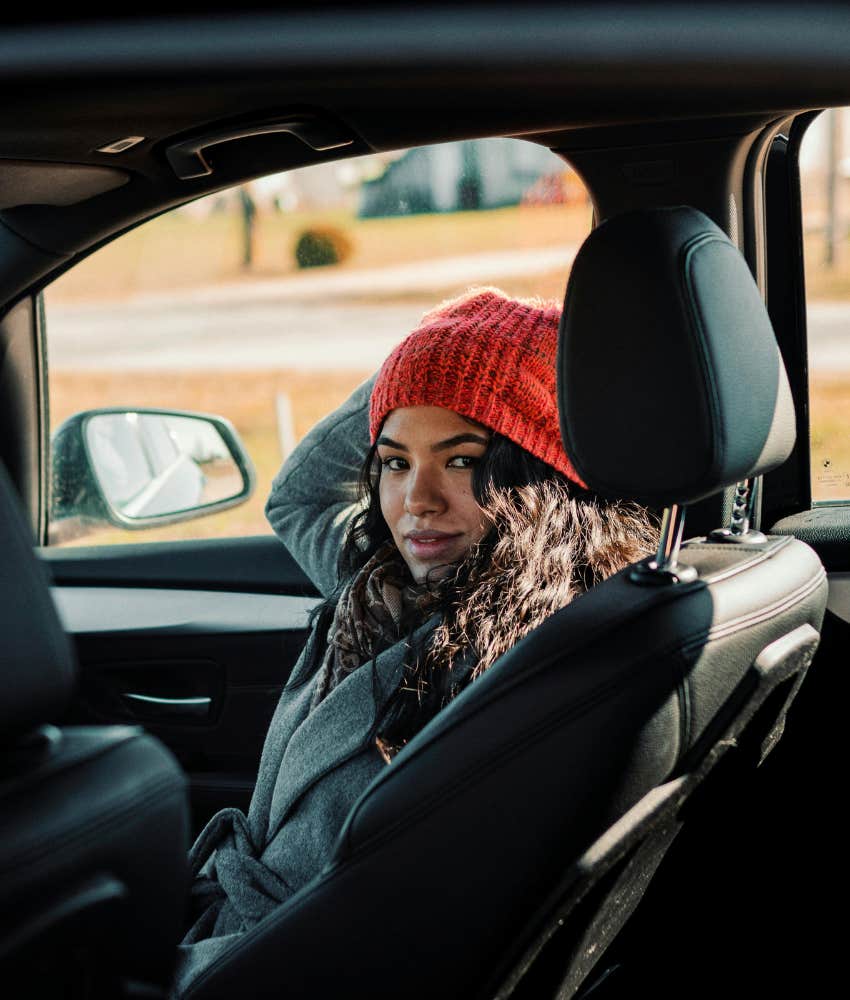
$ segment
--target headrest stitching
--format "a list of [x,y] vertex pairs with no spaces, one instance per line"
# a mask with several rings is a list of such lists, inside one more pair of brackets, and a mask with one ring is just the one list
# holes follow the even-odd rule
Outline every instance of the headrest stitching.
[[681,267],[679,276],[684,302],[689,310],[696,335],[694,339],[695,351],[702,375],[705,388],[711,426],[711,454],[707,465],[709,470],[716,468],[721,464],[720,455],[725,449],[725,442],[721,442],[723,426],[720,417],[720,402],[708,347],[708,339],[706,333],[706,322],[693,285],[693,271],[695,258],[699,250],[712,243],[725,248],[731,245],[714,233],[702,233],[693,237],[683,245],[679,253]]

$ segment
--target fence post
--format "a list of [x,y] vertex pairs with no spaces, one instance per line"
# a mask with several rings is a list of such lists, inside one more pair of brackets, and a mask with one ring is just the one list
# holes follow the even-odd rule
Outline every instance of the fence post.
[[282,460],[285,460],[294,448],[296,443],[293,410],[291,400],[287,393],[280,391],[275,394],[275,402],[279,443]]

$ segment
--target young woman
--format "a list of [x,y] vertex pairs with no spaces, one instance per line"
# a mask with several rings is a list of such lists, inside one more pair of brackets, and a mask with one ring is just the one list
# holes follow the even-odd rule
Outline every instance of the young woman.
[[268,732],[249,813],[226,809],[212,819],[193,847],[193,924],[181,947],[178,992],[247,930],[314,878],[328,861],[346,815],[366,786],[443,707],[536,625],[597,582],[655,550],[658,534],[647,512],[633,505],[599,500],[585,489],[562,447],[556,406],[555,359],[560,308],[553,304],[513,299],[494,289],[478,289],[434,309],[392,353],[378,373],[303,439],[276,477],[266,511],[274,528],[323,595],[306,647],[285,688]]

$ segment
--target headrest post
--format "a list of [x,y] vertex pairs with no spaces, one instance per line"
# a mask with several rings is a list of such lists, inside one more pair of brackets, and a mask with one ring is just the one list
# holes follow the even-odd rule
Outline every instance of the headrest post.
[[683,505],[675,504],[663,510],[658,548],[654,559],[645,560],[632,568],[630,578],[633,582],[645,585],[657,585],[675,583],[690,582],[696,578],[696,572],[693,567],[678,565],[678,556],[683,538],[686,509]]
[[658,548],[655,561],[656,568],[660,571],[675,569],[683,536],[686,508],[678,504],[674,504],[663,511]]
[[751,478],[738,482],[735,489],[735,494],[729,526],[711,532],[709,536],[710,540],[738,544],[760,544],[766,542],[766,536],[761,532],[750,527],[754,516],[755,505],[757,498],[756,481]]
[[729,526],[731,534],[740,536],[749,533],[755,498],[755,491],[752,487],[752,480],[745,479],[736,484],[735,495]]

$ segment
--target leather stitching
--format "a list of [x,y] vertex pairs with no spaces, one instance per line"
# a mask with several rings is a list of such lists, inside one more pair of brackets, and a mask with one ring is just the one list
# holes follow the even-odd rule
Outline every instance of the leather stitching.
[[[418,802],[416,806],[393,824],[382,828],[379,832],[357,843],[358,856],[362,851],[369,852],[420,818],[431,812],[434,806],[451,799],[462,793],[467,787],[498,768],[503,762],[512,758],[558,729],[565,723],[581,717],[604,701],[610,692],[621,688],[622,680],[619,676],[596,688],[579,701],[563,706],[541,718],[535,725],[520,732],[510,741],[502,745],[496,753],[478,762],[461,773],[449,784],[442,786]],[[650,655],[637,664],[629,664],[630,669],[637,671],[645,664],[655,660],[655,655]],[[350,825],[347,833],[349,837],[352,829]]]
[[[344,869],[353,868],[367,858],[386,838],[388,831],[383,829],[380,835],[363,842],[368,846],[358,845],[356,854],[341,861],[335,861],[310,885],[303,888],[289,901],[252,928],[234,940],[233,945],[220,955],[190,984],[185,995],[188,998],[198,993],[220,968],[227,965],[236,955],[277,931],[278,924],[286,920],[292,908],[301,905],[322,891],[326,884],[339,875]],[[464,775],[464,780],[454,782],[455,795],[462,793],[468,775],[486,774],[494,763],[490,759]],[[664,649],[654,651],[637,666],[651,662],[675,649],[675,644]],[[521,748],[542,735],[540,729],[534,729],[521,744],[516,741],[512,745]],[[435,794],[428,799],[438,805],[449,797],[442,788],[439,795]],[[808,587],[806,593],[814,590],[824,574],[822,572]],[[400,822],[392,826],[393,835],[404,827]],[[697,638],[707,638],[702,631]]]
[[[444,786],[427,799],[422,801],[419,808],[399,821],[402,827],[431,808],[433,801],[443,801],[457,794],[455,790],[466,786],[468,780],[487,773],[495,764],[512,755],[515,749],[522,748],[549,732],[563,721],[580,715],[597,704],[610,690],[620,685],[622,677],[618,676],[590,692],[581,700],[544,717],[535,727],[520,734],[495,756],[463,773],[449,786]],[[683,657],[693,649],[767,619],[799,602],[816,590],[824,577],[822,572],[783,601],[775,604],[756,615],[742,616],[725,626],[693,633],[652,652],[637,663],[629,664],[629,670],[638,673],[644,664],[655,662],[659,657],[672,656]],[[397,826],[385,828],[376,836],[380,839]],[[358,843],[358,852],[363,849],[363,844],[372,844],[372,837]],[[350,838],[354,819],[346,827],[346,840]],[[690,692],[684,694],[690,715]],[[559,658],[560,654],[554,654],[551,660]]]
[[33,782],[61,774],[82,761],[94,760],[106,753],[128,742],[132,739],[140,737],[142,733],[141,727],[126,726],[127,733],[116,731],[109,742],[103,741],[101,745],[95,748],[85,744],[72,749],[66,753],[61,750],[59,758],[49,759],[27,773],[0,781],[0,798],[9,798],[22,788],[27,793],[31,788]]
[[681,268],[679,273],[682,295],[685,304],[689,309],[693,329],[697,336],[693,339],[697,348],[695,352],[704,383],[711,427],[711,447],[712,451],[709,468],[713,470],[723,466],[717,447],[724,448],[725,443],[722,439],[723,426],[720,417],[720,403],[717,385],[708,348],[707,326],[695,292],[693,276],[694,261],[699,251],[709,244],[717,244],[723,247],[728,246],[718,235],[710,233],[701,233],[685,243],[679,253]]
[[49,868],[63,855],[74,857],[74,846],[80,841],[94,836],[99,831],[119,823],[129,814],[137,811],[150,802],[156,801],[166,792],[185,794],[185,784],[175,785],[175,773],[167,773],[132,796],[119,799],[117,803],[101,812],[92,822],[91,817],[85,817],[63,830],[55,830],[28,844],[26,849],[14,855],[3,857],[4,872],[25,866],[37,867],[46,855],[50,860]]
[[826,578],[826,573],[822,569],[807,582],[785,598],[755,612],[743,615],[694,636],[690,641],[690,647],[683,643],[683,651],[693,647],[695,640],[698,644],[702,635],[708,641],[728,636],[744,628],[775,616],[792,607],[817,590]]
[[[738,553],[749,554],[750,558],[742,558],[736,563],[700,577],[708,585],[728,579],[773,557],[784,549],[793,539],[789,537],[782,538],[770,539],[769,546],[751,547],[737,547],[733,550],[729,544],[715,544],[699,542],[699,549],[691,549],[686,545],[681,551],[681,556],[686,557],[689,552],[721,552],[728,556]],[[687,559],[683,558],[684,563]]]
[[[451,714],[438,723],[441,728],[432,735],[431,742],[439,739],[482,711],[494,701],[501,699],[516,687],[527,683],[528,679],[547,669],[568,655],[572,655],[639,615],[644,615],[655,609],[697,590],[705,589],[703,581],[697,581],[691,584],[681,584],[669,589],[647,589],[641,599],[627,610],[611,615],[584,633],[580,639],[564,643],[555,651],[537,660],[533,666],[519,673],[514,672],[502,678],[495,689],[477,697],[473,704],[456,702],[446,710]],[[406,768],[408,759],[401,756],[393,764],[393,770],[386,770],[377,777],[374,787]],[[504,655],[509,656],[511,651]]]

